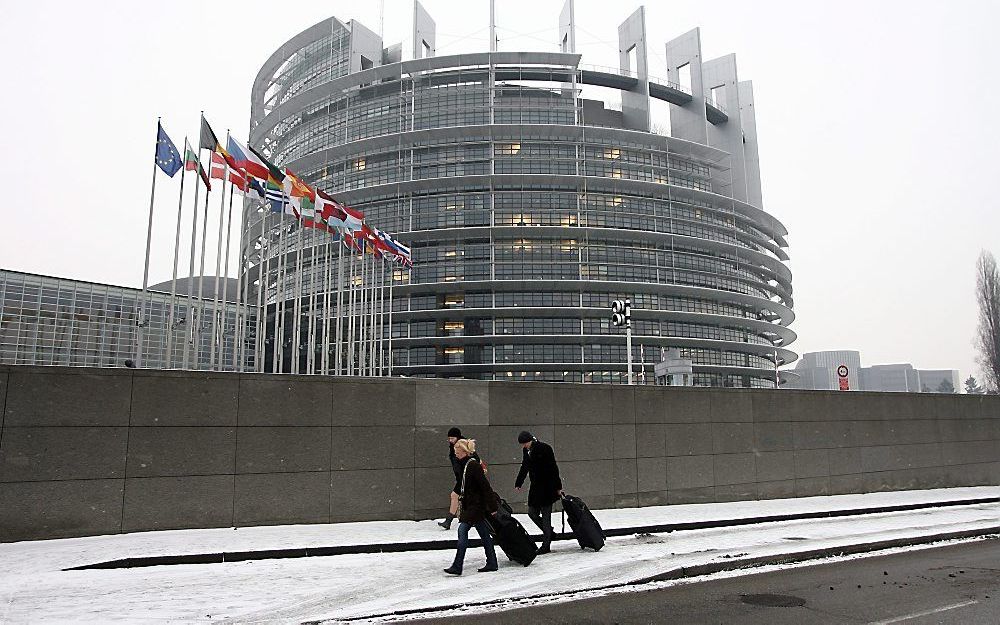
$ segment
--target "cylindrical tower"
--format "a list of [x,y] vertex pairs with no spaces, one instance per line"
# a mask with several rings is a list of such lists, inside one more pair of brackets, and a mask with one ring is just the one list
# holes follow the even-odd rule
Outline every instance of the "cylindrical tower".
[[[751,93],[724,61],[677,65],[675,83],[646,74],[644,49],[628,49],[629,20],[618,30],[625,52],[621,69],[586,67],[563,39],[563,52],[489,52],[433,56],[433,22],[414,25],[416,59],[401,61],[398,47],[384,49],[378,36],[360,24],[330,18],[294,36],[267,60],[253,85],[251,143],[277,163],[366,214],[369,219],[412,247],[414,269],[394,271],[393,374],[481,379],[625,382],[625,336],[608,321],[611,300],[631,297],[636,371],[646,361],[638,382],[653,383],[653,365],[667,347],[692,361],[694,385],[773,387],[777,365],[792,361],[792,290],[782,224],[761,209]],[[261,223],[259,214],[246,221],[245,267],[253,277],[259,262],[289,250],[275,245],[277,221]],[[650,102],[669,105],[672,136],[651,121]],[[265,271],[264,298],[272,305],[282,299]],[[311,232],[291,247],[323,245],[322,234]],[[684,60],[667,44],[668,59]]]

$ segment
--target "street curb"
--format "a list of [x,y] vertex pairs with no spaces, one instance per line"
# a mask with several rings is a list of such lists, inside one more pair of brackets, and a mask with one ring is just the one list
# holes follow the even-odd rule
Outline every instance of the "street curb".
[[993,539],[1000,539],[1000,525],[986,528],[872,542],[756,557],[715,562],[673,569],[656,575],[620,583],[556,593],[548,593],[505,598],[486,601],[420,608],[354,617],[305,621],[302,625],[318,625],[328,622],[348,622],[389,617],[434,613],[473,607],[482,607],[507,603],[564,597],[585,592],[611,590],[645,585],[652,583],[704,576],[722,572],[763,567],[771,565],[792,564],[832,557],[873,552],[888,549],[929,544],[944,541],[967,539],[995,535]]
[[[207,564],[256,560],[419,551],[450,550],[457,548],[457,539],[397,543],[380,543],[213,553],[133,557],[70,567],[61,570],[66,571],[129,568],[189,564]],[[992,503],[1000,503],[1000,497],[982,498],[923,503],[798,513],[791,514],[638,526],[605,530],[605,536],[613,537],[644,533],[652,534],[701,529],[714,529],[777,522],[844,517]],[[571,532],[555,532],[553,540],[571,540],[576,539]],[[478,547],[482,545],[480,539],[470,539],[469,547]],[[537,541],[541,539],[540,535],[532,535],[532,539]]]

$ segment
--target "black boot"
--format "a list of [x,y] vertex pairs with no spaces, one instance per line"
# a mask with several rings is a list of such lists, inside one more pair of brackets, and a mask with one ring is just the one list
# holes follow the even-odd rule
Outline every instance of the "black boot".
[[437,524],[446,530],[450,530],[452,522],[455,517],[450,514],[443,520]]
[[453,564],[453,565],[446,569],[443,569],[445,573],[458,576],[462,575],[462,569]]
[[495,564],[488,564],[482,568],[478,569],[478,572],[493,572],[498,570],[498,566]]
[[544,544],[537,550],[537,555],[541,555],[545,554],[550,553],[550,548],[549,544]]

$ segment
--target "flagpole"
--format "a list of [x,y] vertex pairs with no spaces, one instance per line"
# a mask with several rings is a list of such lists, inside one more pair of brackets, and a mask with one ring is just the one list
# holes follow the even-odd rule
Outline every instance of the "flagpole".
[[[219,228],[218,230],[215,277],[215,291],[213,302],[210,354],[209,366],[210,370],[215,370],[217,365],[216,359],[217,351],[217,343],[219,339],[219,299],[220,276],[222,255],[223,235],[225,221],[225,193],[229,172],[228,161],[224,160],[222,184],[220,196]],[[230,186],[230,220],[231,218],[231,197],[232,191]],[[216,153],[213,149],[210,158]]]
[[[198,205],[201,177],[200,155],[197,155],[195,164],[196,186],[194,199],[189,272],[189,277],[187,287],[187,293],[188,305],[185,317],[185,339],[182,352],[183,369],[190,369],[189,356],[190,348],[193,341],[194,323],[193,284],[194,279],[197,241]],[[185,153],[190,148],[186,142]],[[206,197],[208,192],[206,189]]]
[[[316,304],[316,281],[315,277],[316,267],[316,249],[315,236],[313,236],[314,241],[311,247],[310,259],[309,284],[308,319],[307,334],[306,373],[311,375],[315,374],[316,364],[315,360],[316,350],[315,337],[316,326],[315,322]],[[313,221],[315,225],[315,215]]]
[[362,242],[362,255],[360,260],[362,276],[361,289],[361,309],[359,341],[359,375],[363,377],[367,375],[368,355],[368,337],[367,332],[369,288],[368,265],[367,260],[364,254],[366,243]]
[[275,313],[274,329],[276,350],[273,356],[273,373],[283,372],[284,350],[284,316],[285,306],[284,287],[286,259],[285,238],[285,215],[282,209],[279,221],[280,225],[279,234],[279,259],[276,280]]
[[[380,306],[380,312],[379,353],[379,376],[385,375],[385,349],[386,343],[385,339],[386,315],[386,304],[385,300],[386,288],[386,263],[383,262],[381,275]],[[389,264],[390,274],[392,265]]]
[[[268,300],[271,284],[271,278],[273,231],[269,222],[272,214],[269,203],[265,199],[261,224],[262,236],[262,256],[264,267],[263,275],[258,284],[259,299],[257,347],[255,369],[261,373],[265,373],[266,359],[267,329],[267,312],[269,305]],[[275,271],[275,284],[277,275]]]
[[200,341],[205,307],[203,290],[204,284],[204,275],[207,241],[207,231],[210,189],[206,189],[204,208],[204,218],[202,224],[201,247],[199,267],[198,290],[198,320],[196,328],[194,350],[193,356],[195,368],[200,370]]
[[261,327],[266,328],[266,311],[267,305],[266,300],[265,279],[269,279],[269,259],[266,255],[270,253],[270,231],[266,230],[266,221],[270,212],[266,203],[262,208],[261,222],[260,251],[257,268],[258,279],[257,294],[257,316],[255,320],[254,363],[254,371],[263,373],[264,333]]
[[140,293],[137,321],[135,360],[135,367],[142,368],[143,352],[144,328],[146,322],[145,307],[148,290],[148,278],[151,248],[151,240],[155,193],[156,172],[158,167],[156,153],[159,143],[161,117],[157,117],[157,133],[154,143],[154,153],[150,200],[148,217],[147,234],[142,292]]
[[[173,348],[174,328],[176,305],[176,286],[178,269],[180,237],[181,233],[183,198],[184,183],[186,170],[183,164],[183,159],[182,157],[181,179],[177,213],[177,220],[175,234],[175,247],[173,259],[170,306],[167,327],[167,339],[166,360],[165,365],[168,369],[172,368],[173,362]],[[187,139],[185,136],[185,147],[187,143]]]
[[301,353],[301,335],[302,293],[304,282],[303,270],[304,266],[304,257],[305,235],[300,204],[299,214],[297,219],[298,227],[298,243],[296,253],[293,312],[294,316],[293,323],[293,336],[291,372],[296,374],[300,373]]
[[377,340],[376,310],[377,306],[377,280],[378,280],[376,268],[377,259],[373,253],[370,264],[371,281],[369,301],[369,323],[368,368],[370,377],[375,375],[375,348]]
[[312,375],[316,374],[317,365],[316,361],[317,345],[316,341],[317,337],[316,333],[317,327],[316,321],[317,305],[318,301],[316,289],[317,253],[320,245],[314,242],[310,259],[311,268],[310,273],[309,318],[308,341],[309,347],[308,351],[307,372]]
[[346,348],[347,348],[346,376],[354,376],[354,335],[355,317],[354,313],[355,301],[355,291],[354,287],[355,271],[355,257],[353,248],[349,257],[348,303],[347,334]]
[[379,330],[378,320],[380,277],[378,269],[380,260],[373,255],[372,262],[372,299],[371,324],[370,369],[371,375],[376,376],[378,375],[377,369],[378,365],[377,356],[378,356]]
[[393,331],[392,321],[393,311],[393,291],[395,271],[393,266],[390,270],[389,293],[389,304],[388,323],[389,327],[388,340],[388,376],[392,377],[393,357],[392,345]]
[[245,368],[245,334],[248,321],[245,305],[249,298],[249,287],[248,282],[245,278],[245,272],[249,267],[249,255],[246,264],[244,264],[244,253],[247,242],[247,233],[248,209],[246,193],[248,186],[248,177],[244,175],[245,187],[243,191],[243,205],[239,222],[240,234],[237,269],[238,274],[237,293],[236,298],[233,349],[233,371],[243,372]]
[[334,375],[339,376],[342,374],[342,320],[344,314],[342,289],[343,285],[343,252],[345,240],[343,229],[341,232],[341,241],[337,248],[337,258],[338,269],[336,305],[335,352]]
[[375,293],[375,310],[374,314],[375,322],[375,356],[373,360],[375,367],[375,375],[382,376],[382,307],[385,303],[385,299],[382,296],[382,286],[385,282],[385,257],[377,266],[377,271],[374,273],[378,281]]
[[[225,369],[224,358],[225,334],[226,320],[228,316],[228,273],[229,265],[232,219],[232,206],[234,191],[234,185],[230,182],[229,190],[230,190],[227,214],[226,237],[223,270],[223,284],[220,309],[217,315],[219,319],[219,334],[218,359],[220,371]],[[237,340],[236,334],[239,322],[239,314],[238,305],[240,289],[239,279],[236,290],[237,307],[234,308],[235,316],[233,330],[233,353],[236,354]]]
[[330,299],[329,295],[331,286],[330,284],[331,252],[331,241],[329,236],[325,244],[324,254],[322,287],[323,295],[322,315],[321,319],[322,323],[318,331],[321,333],[320,348],[320,356],[319,373],[322,375],[328,375],[329,356],[328,352],[329,342],[329,307]]

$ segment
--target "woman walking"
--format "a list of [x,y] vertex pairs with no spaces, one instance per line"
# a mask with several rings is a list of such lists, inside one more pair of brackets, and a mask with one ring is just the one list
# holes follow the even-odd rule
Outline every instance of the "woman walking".
[[[458,509],[458,498],[460,493],[462,474],[462,468],[463,464],[458,460],[454,450],[455,443],[463,437],[461,430],[457,427],[451,427],[447,435],[447,440],[449,444],[449,459],[453,469],[456,479],[453,489],[450,493],[450,503],[448,513],[444,520],[437,524],[447,531],[451,529],[452,521],[457,517]],[[476,460],[480,460],[478,454],[474,452],[470,455]]]
[[461,474],[459,498],[459,509],[458,544],[456,554],[452,565],[443,571],[452,575],[462,575],[464,558],[468,545],[468,536],[471,528],[475,527],[482,541],[487,560],[486,565],[478,572],[489,572],[498,570],[497,558],[486,517],[497,513],[498,507],[498,499],[482,470],[479,460],[475,456],[475,440],[459,439],[454,446],[454,452],[461,466]]

